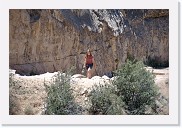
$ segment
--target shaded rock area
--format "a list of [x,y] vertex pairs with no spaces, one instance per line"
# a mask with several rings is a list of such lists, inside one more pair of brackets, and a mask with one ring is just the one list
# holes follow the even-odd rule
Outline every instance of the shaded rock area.
[[83,10],[79,9],[75,10],[68,10],[64,9],[58,10],[53,10],[45,9],[47,10],[14,9],[10,9],[9,14],[9,67],[16,70],[16,73],[23,75],[33,75],[42,74],[48,72],[54,72],[59,71],[64,72],[72,66],[76,67],[75,73],[80,75],[83,64],[83,58],[88,48],[90,48],[95,59],[97,65],[95,74],[102,76],[107,73],[115,70],[124,64],[127,59],[134,59],[141,60],[151,67],[168,67],[169,57],[169,10],[165,10],[161,9],[157,10],[154,9],[150,10],[140,9],[134,10],[126,9],[116,10],[118,9],[110,10],[101,9],[89,10]]
[[[42,75],[26,76],[22,76],[18,74],[15,74],[15,70],[10,70],[10,79],[13,79],[13,83],[10,84],[10,105],[11,109],[10,114],[24,115],[37,115],[44,114],[45,110],[46,103],[45,103],[47,95],[46,92],[44,84],[50,85],[52,83],[55,76],[58,72],[41,74]],[[71,77],[70,85],[71,83],[71,88],[73,89],[73,93],[72,95],[74,96],[75,102],[80,107],[75,111],[69,113],[80,115],[88,115],[89,113],[89,109],[91,105],[91,103],[89,100],[90,93],[96,85],[110,84],[114,78],[114,77],[110,78],[106,76],[95,76],[90,79],[86,78],[84,75],[78,74],[76,74]],[[169,82],[168,84],[169,78],[169,72],[168,68],[162,69],[160,69],[146,68],[155,74],[155,82],[157,86],[159,89],[159,96],[157,100],[156,98],[156,113],[160,115],[168,115],[169,113]],[[146,110],[146,114],[150,114],[154,112],[149,107],[147,112]]]

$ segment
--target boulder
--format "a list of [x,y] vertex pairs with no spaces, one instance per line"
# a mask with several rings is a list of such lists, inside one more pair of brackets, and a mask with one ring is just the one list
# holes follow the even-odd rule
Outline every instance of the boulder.
[[99,76],[94,76],[90,79],[92,80],[96,80],[103,79]]
[[72,78],[85,78],[87,77],[81,74],[76,74],[71,77]]
[[110,80],[111,79],[107,76],[105,75],[101,77],[106,80]]

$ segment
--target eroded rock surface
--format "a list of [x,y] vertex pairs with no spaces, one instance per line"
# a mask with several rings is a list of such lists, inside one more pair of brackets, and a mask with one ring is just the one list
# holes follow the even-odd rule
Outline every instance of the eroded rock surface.
[[120,66],[125,63],[126,59],[134,58],[138,60],[141,60],[152,65],[168,66],[169,56],[169,10],[93,10],[38,10],[10,9],[9,18],[10,23],[9,28],[9,60],[10,68],[15,69],[20,75],[34,75],[48,72],[63,71],[63,72],[73,66],[76,66],[76,73],[80,74],[83,64],[83,58],[88,48],[91,49],[96,61],[97,65],[95,74],[102,76],[107,72],[115,70]]

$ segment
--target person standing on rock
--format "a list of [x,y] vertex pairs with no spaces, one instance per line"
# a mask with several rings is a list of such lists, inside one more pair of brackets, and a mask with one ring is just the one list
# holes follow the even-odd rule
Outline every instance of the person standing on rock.
[[85,57],[84,63],[84,67],[86,67],[87,71],[87,78],[89,78],[90,79],[92,75],[92,68],[94,67],[95,70],[96,66],[94,58],[92,54],[91,53],[90,49],[88,49],[86,54]]

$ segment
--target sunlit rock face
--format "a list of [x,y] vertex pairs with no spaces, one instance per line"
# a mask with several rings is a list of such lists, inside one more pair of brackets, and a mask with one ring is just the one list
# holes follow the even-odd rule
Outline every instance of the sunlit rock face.
[[9,17],[9,62],[10,68],[15,69],[19,73],[23,75],[30,75],[41,74],[47,72],[63,71],[64,72],[72,66],[76,67],[76,73],[80,73],[83,65],[83,58],[88,48],[90,48],[97,64],[95,74],[100,75],[100,76],[116,69],[124,64],[127,59],[134,59],[141,60],[149,65],[168,66],[169,56],[169,10],[89,10],[83,10],[79,9],[77,10],[10,10]]

